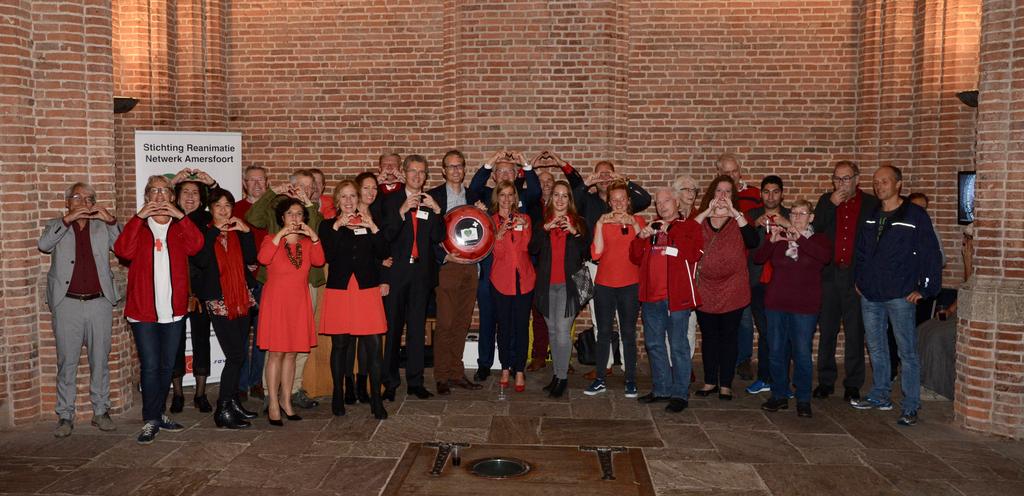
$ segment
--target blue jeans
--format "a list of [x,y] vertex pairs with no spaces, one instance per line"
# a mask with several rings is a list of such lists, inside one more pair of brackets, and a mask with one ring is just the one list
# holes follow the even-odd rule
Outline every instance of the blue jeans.
[[905,398],[902,405],[903,412],[916,412],[920,406],[920,363],[917,351],[916,326],[916,306],[903,298],[899,298],[880,302],[873,302],[861,296],[861,306],[867,343],[872,365],[873,386],[867,398],[883,402],[890,401],[891,388],[890,373],[890,359],[887,332],[888,325],[891,321],[901,361],[901,387]]
[[[247,338],[245,341],[245,350],[240,372],[238,390],[244,392],[254,386],[262,385],[262,379],[265,360],[265,351],[260,349],[256,344],[258,321],[258,306],[253,308],[250,314],[252,339],[251,346]],[[256,302],[260,301],[263,284],[259,283],[251,289]]]
[[164,413],[178,347],[185,328],[185,319],[176,322],[164,324],[145,322],[136,322],[130,324],[134,337],[140,364],[143,402],[143,419],[147,422],[159,422]]
[[[687,334],[691,311],[687,310],[669,312],[667,299],[655,302],[642,302],[642,316],[644,328],[645,344],[651,368],[654,396],[688,399],[691,368],[690,345]],[[668,349],[666,349],[666,336],[668,340]],[[671,355],[671,365],[669,360]]]
[[796,386],[796,397],[798,402],[810,402],[812,393],[811,388],[813,375],[812,350],[813,337],[817,323],[817,314],[803,314],[770,310],[766,310],[767,330],[770,352],[771,386],[773,399],[782,399],[787,398],[789,390],[788,372],[790,355],[794,363],[793,382]]
[[477,289],[477,302],[479,311],[478,352],[478,370],[490,370],[494,362],[494,354],[496,339],[497,316],[496,299],[497,294],[490,281],[491,266],[494,258],[489,255],[479,263],[480,271]]
[[524,294],[508,295],[500,294],[495,291],[498,322],[498,330],[497,335],[499,355],[499,359],[502,369],[509,369],[512,373],[524,372],[529,351],[529,324],[533,298],[533,291]]

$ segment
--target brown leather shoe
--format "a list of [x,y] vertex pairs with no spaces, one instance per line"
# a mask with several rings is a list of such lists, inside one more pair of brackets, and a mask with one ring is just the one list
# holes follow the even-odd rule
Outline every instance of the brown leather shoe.
[[447,381],[440,381],[436,383],[436,389],[438,394],[443,396],[450,395],[451,391]]
[[461,378],[453,380],[449,380],[447,386],[453,386],[458,387],[469,390],[479,390],[484,387],[480,384],[474,383],[469,380],[464,375]]
[[249,391],[249,395],[253,398],[260,399],[265,399],[265,394],[264,389],[262,385],[256,385],[251,387]]
[[[584,377],[587,380],[595,380],[597,376],[596,375],[596,369],[585,374]],[[613,374],[613,369],[611,368],[607,368],[606,371],[606,377],[614,375]]]
[[529,372],[534,372],[543,368],[546,366],[546,362],[543,360],[532,360],[529,364],[525,370]]

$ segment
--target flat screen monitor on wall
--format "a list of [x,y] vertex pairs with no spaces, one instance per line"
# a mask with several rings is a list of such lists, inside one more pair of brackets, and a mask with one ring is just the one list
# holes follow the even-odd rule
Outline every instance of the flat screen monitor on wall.
[[964,225],[973,223],[974,219],[976,171],[962,171],[958,173],[958,224]]

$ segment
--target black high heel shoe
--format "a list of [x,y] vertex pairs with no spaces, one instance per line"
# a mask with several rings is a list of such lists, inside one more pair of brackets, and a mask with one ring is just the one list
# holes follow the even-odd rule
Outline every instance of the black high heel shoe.
[[713,388],[706,390],[699,390],[693,393],[695,396],[702,397],[706,397],[719,392],[721,387],[715,385]]
[[302,420],[302,416],[295,414],[296,415],[291,415],[287,414],[281,407],[280,412],[282,417],[287,418],[287,420],[292,421],[298,421]]

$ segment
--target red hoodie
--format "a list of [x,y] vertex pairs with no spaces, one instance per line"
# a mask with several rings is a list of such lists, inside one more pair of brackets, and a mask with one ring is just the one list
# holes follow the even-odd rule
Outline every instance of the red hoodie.
[[700,224],[694,220],[675,219],[668,229],[669,246],[678,249],[677,256],[654,255],[651,239],[634,238],[630,244],[629,257],[632,262],[640,266],[639,299],[642,303],[654,300],[650,296],[650,263],[656,259],[664,259],[667,263],[667,274],[669,310],[673,312],[697,308],[702,302],[695,286],[696,266],[703,253],[704,240]]
[[[128,278],[127,295],[124,313],[125,317],[141,322],[157,322],[154,285],[153,264],[154,238],[146,220],[134,215],[127,223],[114,245],[114,252],[124,265],[128,266]],[[204,238],[201,232],[187,216],[177,221],[173,221],[167,232],[167,245],[171,274],[173,316],[178,316],[187,314],[189,291],[189,272],[188,257],[197,254],[203,246]]]

